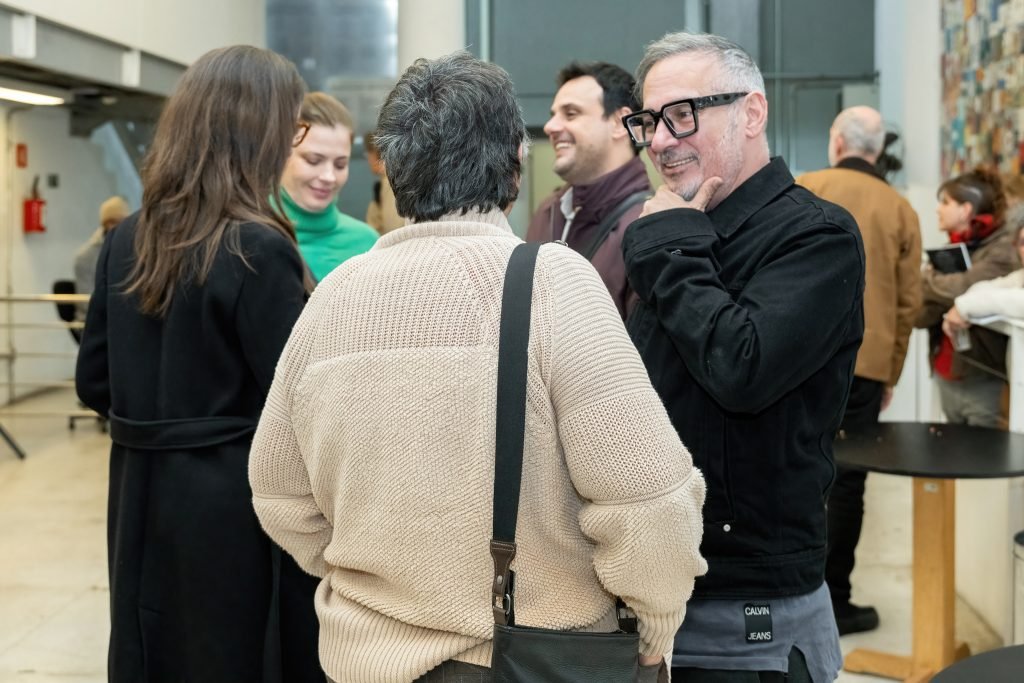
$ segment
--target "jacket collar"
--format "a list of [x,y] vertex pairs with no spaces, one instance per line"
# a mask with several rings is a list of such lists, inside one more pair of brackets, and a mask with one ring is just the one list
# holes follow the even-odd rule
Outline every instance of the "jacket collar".
[[589,184],[572,186],[573,204],[583,211],[597,215],[604,213],[627,196],[650,188],[646,167],[639,157],[634,157],[630,161]]
[[872,176],[885,182],[885,179],[877,171],[874,165],[867,161],[858,157],[847,157],[840,160],[835,164],[835,168],[840,168],[862,172]]
[[386,248],[412,239],[430,237],[490,236],[515,238],[515,234],[502,210],[494,209],[489,211],[468,210],[464,213],[460,211],[450,213],[431,221],[412,223],[383,235],[376,243],[372,249]]
[[753,215],[794,184],[794,179],[782,157],[775,157],[738,187],[715,208],[707,214],[717,232],[724,237],[729,236]]
[[982,246],[986,246],[995,242],[1008,236],[1009,232],[1006,228],[1006,224],[1004,223],[998,226],[995,230],[983,238],[977,241],[972,245],[968,247],[975,248]]

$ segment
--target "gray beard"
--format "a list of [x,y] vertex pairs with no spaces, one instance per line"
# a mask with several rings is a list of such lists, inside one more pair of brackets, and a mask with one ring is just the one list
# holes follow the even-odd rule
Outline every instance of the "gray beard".
[[692,188],[683,188],[679,194],[684,200],[688,201],[692,201],[700,189],[699,185]]

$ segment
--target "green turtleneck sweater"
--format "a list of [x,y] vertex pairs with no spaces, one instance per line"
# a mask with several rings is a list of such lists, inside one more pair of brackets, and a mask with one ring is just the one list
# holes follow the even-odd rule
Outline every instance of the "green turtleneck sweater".
[[280,190],[284,211],[295,227],[299,249],[318,283],[345,260],[368,251],[379,238],[378,233],[367,224],[340,212],[334,204],[321,212],[310,212],[297,205],[285,190]]

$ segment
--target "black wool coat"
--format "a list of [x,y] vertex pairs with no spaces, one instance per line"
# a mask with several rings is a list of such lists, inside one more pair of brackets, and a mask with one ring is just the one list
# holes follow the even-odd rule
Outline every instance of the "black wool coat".
[[133,263],[137,215],[126,220],[107,237],[99,258],[95,289],[89,309],[76,370],[76,388],[83,403],[110,418],[112,440],[108,510],[108,552],[111,598],[111,630],[108,675],[112,683],[324,681],[317,654],[318,627],[312,601],[317,581],[306,575],[264,535],[253,510],[247,472],[249,446],[280,354],[305,301],[302,260],[294,244],[264,224],[238,225],[235,248],[225,239],[204,282],[177,285],[169,312],[162,318],[141,314],[136,296],[123,293]]

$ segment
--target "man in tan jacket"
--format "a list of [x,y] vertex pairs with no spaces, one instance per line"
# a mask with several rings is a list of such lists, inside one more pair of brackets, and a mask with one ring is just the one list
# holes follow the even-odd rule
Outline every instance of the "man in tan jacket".
[[[920,275],[921,241],[918,219],[910,204],[875,171],[875,163],[882,151],[885,133],[880,113],[870,107],[849,107],[837,116],[830,131],[829,160],[832,168],[802,175],[795,181],[825,199],[844,207],[854,216],[861,231],[866,258],[864,305],[865,327],[863,342],[857,357],[854,380],[842,424],[844,431],[862,429],[876,422],[891,400],[893,388],[900,376],[921,297]],[[854,564],[854,554],[861,530],[866,473],[837,466],[837,476],[828,501],[828,553],[826,575],[840,634],[871,630],[879,624],[875,608],[852,605],[850,577]]]

